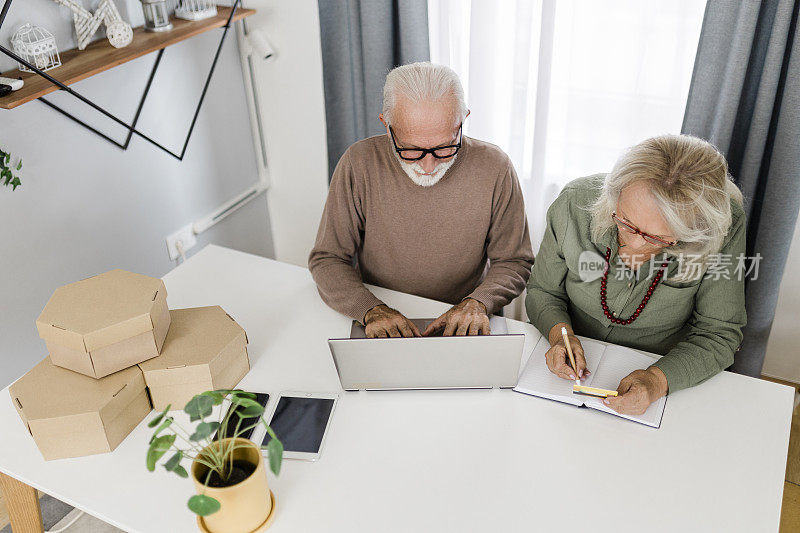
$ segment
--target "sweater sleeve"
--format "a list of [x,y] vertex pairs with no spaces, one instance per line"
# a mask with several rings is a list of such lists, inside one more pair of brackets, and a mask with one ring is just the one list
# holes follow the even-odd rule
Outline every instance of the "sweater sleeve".
[[383,303],[365,287],[355,264],[356,255],[362,241],[365,220],[361,209],[362,191],[357,187],[349,151],[339,161],[333,175],[314,246],[310,254],[308,266],[323,301],[335,310],[364,324],[364,316],[369,309]]
[[[653,365],[663,370],[667,379],[670,393],[695,385],[717,374],[733,363],[735,353],[743,338],[742,329],[746,322],[744,283],[744,272],[729,268],[727,273],[718,277],[706,275],[701,282],[695,297],[695,306],[689,322],[686,336]],[[745,253],[746,228],[745,216],[741,215],[732,225],[727,241],[720,250],[720,257],[730,258],[734,268]]]
[[546,337],[556,323],[571,323],[568,311],[568,297],[565,284],[568,269],[561,245],[570,216],[570,208],[568,194],[565,190],[560,195],[547,210],[545,232],[527,286],[526,309],[530,322]]
[[524,201],[520,185],[513,167],[510,162],[499,182],[493,199],[491,223],[487,236],[486,251],[489,262],[489,268],[484,279],[468,297],[478,300],[485,305],[489,313],[496,312],[509,303],[524,290],[534,260],[525,210]]

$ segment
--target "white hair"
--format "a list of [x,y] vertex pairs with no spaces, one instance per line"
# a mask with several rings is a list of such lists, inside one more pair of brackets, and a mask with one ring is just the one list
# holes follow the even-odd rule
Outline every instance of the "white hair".
[[670,254],[688,253],[698,255],[704,264],[709,255],[719,251],[732,222],[731,201],[742,205],[742,193],[731,180],[725,158],[714,146],[702,139],[687,135],[660,135],[646,140],[630,148],[617,162],[605,179],[599,198],[591,207],[592,215],[591,231],[593,239],[598,240],[615,225],[610,214],[616,210],[619,197],[625,187],[635,182],[646,183],[663,216],[679,243],[670,249]]
[[417,62],[396,67],[389,72],[386,78],[383,94],[383,107],[382,112],[387,123],[391,123],[392,115],[398,96],[403,96],[413,102],[434,102],[446,99],[453,99],[456,107],[455,112],[458,120],[462,120],[466,117],[468,110],[465,102],[464,91],[458,75],[449,67],[428,62]]

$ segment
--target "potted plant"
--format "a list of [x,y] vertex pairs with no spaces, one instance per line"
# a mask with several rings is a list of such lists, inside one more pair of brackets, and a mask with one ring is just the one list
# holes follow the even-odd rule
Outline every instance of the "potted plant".
[[0,149],[0,181],[5,186],[12,186],[12,191],[22,184],[21,183],[19,176],[14,173],[19,172],[22,168],[22,158],[18,159],[15,163],[11,161],[11,154],[3,149]]
[[[284,447],[264,419],[264,407],[255,400],[255,394],[239,390],[214,390],[195,395],[186,405],[184,411],[196,425],[191,432],[183,428],[168,414],[169,406],[149,422],[148,427],[156,428],[149,442],[146,463],[149,471],[154,471],[157,463],[170,451],[175,452],[162,464],[166,470],[184,478],[192,476],[197,493],[188,500],[188,508],[196,514],[200,530],[215,533],[245,533],[264,530],[273,518],[274,497],[268,486],[262,452],[258,445],[240,436],[247,431],[263,423],[271,439],[267,445],[270,470],[279,475]],[[220,406],[226,401],[235,407],[222,416],[224,409],[220,407],[218,419],[210,421],[214,406]],[[193,461],[189,473],[181,464],[185,457]]]

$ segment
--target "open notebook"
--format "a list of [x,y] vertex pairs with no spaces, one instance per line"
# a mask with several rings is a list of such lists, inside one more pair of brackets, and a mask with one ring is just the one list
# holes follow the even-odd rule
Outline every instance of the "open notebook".
[[[620,414],[602,403],[602,399],[572,393],[573,380],[565,380],[550,372],[545,361],[545,354],[550,347],[548,340],[543,336],[535,347],[518,381],[515,391],[579,406],[583,405],[656,428],[660,426],[667,397],[662,397],[651,405],[644,414],[636,416]],[[648,368],[660,356],[646,353],[615,345],[608,345],[582,337],[578,337],[583,348],[588,370],[591,372],[588,378],[581,381],[581,385],[616,390],[621,379],[635,370]]]

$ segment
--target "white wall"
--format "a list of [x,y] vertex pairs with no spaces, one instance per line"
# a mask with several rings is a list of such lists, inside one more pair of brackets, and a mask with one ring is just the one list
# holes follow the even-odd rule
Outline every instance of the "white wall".
[[271,60],[254,62],[263,127],[266,135],[266,147],[270,179],[268,198],[276,259],[305,266],[314,241],[327,193],[328,177],[325,116],[318,6],[316,0],[248,0],[245,5],[258,11],[255,15],[247,19],[247,29],[264,31],[276,54]]
[[[128,151],[122,151],[35,100],[13,110],[0,110],[0,145],[23,158],[22,186],[15,192],[0,186],[0,387],[7,385],[46,355],[45,346],[36,333],[34,321],[55,287],[116,267],[160,277],[174,266],[167,255],[163,238],[179,228],[203,216],[257,180],[254,150],[235,35],[230,32],[185,158],[182,163],[135,137]],[[176,151],[181,147],[221,31],[217,30],[167,48],[138,127]],[[75,89],[128,120],[132,116],[155,56],[149,55],[74,85]],[[273,254],[266,200],[263,195],[201,236],[194,252],[211,242],[266,256]],[[39,23],[54,32],[62,49],[74,48],[69,11],[48,0],[15,0],[0,35],[0,40],[7,45],[11,33],[24,21]],[[54,93],[50,98],[118,138],[125,132],[65,94]],[[121,6],[124,18],[129,10],[140,17],[139,1],[130,0]],[[0,70],[6,71],[14,65],[2,56]]]
[[800,278],[796,275],[800,268],[800,219],[794,233],[780,289],[775,316],[767,347],[765,362],[762,373],[764,375],[800,384],[800,353],[798,349],[798,326],[800,322]]

